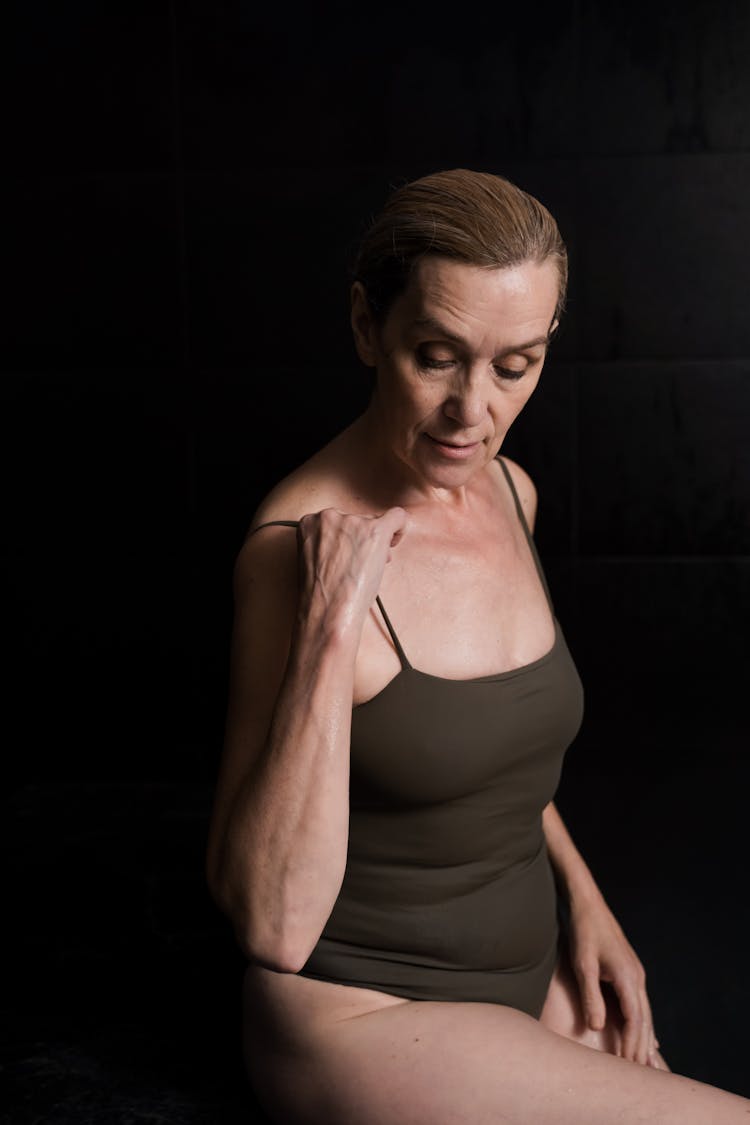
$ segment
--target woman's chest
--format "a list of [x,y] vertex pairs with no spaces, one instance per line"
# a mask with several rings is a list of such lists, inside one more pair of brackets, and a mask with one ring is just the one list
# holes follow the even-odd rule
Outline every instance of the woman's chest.
[[[527,542],[511,538],[487,537],[483,541],[461,548],[427,540],[403,551],[396,549],[381,583],[380,598],[409,665],[422,672],[454,681],[510,671],[533,662],[551,649],[555,634],[551,610]],[[403,666],[378,605],[374,605],[364,627],[355,670],[355,703],[374,697]]]
[[[561,637],[556,639],[553,649],[536,662],[499,676],[462,681],[446,681],[411,670],[403,670],[379,694],[353,711],[351,740],[352,798],[355,805],[363,802],[373,808],[456,803],[457,813],[474,818],[537,815],[556,788],[564,751],[577,732],[582,716],[582,694],[580,681]],[[493,793],[488,805],[483,796]]]

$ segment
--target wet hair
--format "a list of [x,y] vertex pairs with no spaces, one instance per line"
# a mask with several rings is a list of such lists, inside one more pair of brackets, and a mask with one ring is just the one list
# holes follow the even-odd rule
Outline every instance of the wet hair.
[[559,319],[564,308],[567,285],[567,251],[553,216],[537,199],[499,175],[455,168],[435,173],[405,184],[394,190],[362,239],[350,272],[352,281],[361,281],[376,323],[381,328],[394,301],[406,290],[417,261],[427,255],[436,255],[485,268],[507,268],[529,262],[553,261],[559,273],[559,296],[554,318]]

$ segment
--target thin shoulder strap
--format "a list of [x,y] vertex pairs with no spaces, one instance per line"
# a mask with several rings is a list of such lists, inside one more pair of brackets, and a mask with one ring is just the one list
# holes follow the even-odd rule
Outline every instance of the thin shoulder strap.
[[409,669],[411,666],[405,654],[400,642],[388,616],[379,595],[375,599],[392,640],[403,669]]
[[[383,605],[383,604],[378,594],[376,601],[384,622],[389,633],[403,668],[410,668],[411,666],[407,658]],[[251,535],[265,527],[272,526],[279,526],[298,527],[300,521],[284,520],[274,520],[259,525],[250,532]]]
[[249,535],[253,535],[258,531],[269,526],[280,526],[297,527],[300,521],[286,520],[274,520],[261,524],[254,528],[249,533]]
[[554,616],[554,607],[546,579],[536,547],[533,537],[531,533],[516,489],[510,473],[502,457],[499,454],[496,458],[501,467],[512,494],[519,519],[529,545],[544,592],[551,612]]

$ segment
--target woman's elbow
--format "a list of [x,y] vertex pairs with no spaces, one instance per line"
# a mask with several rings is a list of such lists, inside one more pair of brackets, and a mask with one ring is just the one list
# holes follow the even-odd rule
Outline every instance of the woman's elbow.
[[245,923],[235,925],[235,936],[241,951],[248,961],[275,972],[296,974],[302,969],[312,951],[279,935],[265,932],[261,928]]
[[286,950],[277,946],[267,949],[249,940],[245,940],[238,934],[238,943],[248,961],[275,972],[295,974],[301,970],[307,960],[307,955],[297,950],[290,949]]
[[246,901],[239,901],[226,882],[213,871],[207,870],[206,877],[209,892],[216,905],[231,921],[238,946],[247,960],[270,970],[283,973],[296,973],[303,967],[312,949],[303,948],[302,944],[276,932],[272,932],[258,920],[257,912],[252,910]]

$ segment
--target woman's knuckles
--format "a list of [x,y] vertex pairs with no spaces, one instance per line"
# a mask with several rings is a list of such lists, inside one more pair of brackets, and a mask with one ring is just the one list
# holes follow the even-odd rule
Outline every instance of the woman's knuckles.
[[[402,509],[390,510],[382,516],[374,516],[342,513],[335,509],[325,509],[320,512],[303,516],[299,523],[304,545],[315,555],[349,560],[360,555],[363,561],[372,556],[376,559],[378,555],[385,556],[389,548],[395,545],[402,536],[405,514]],[[402,513],[388,519],[392,512]]]

